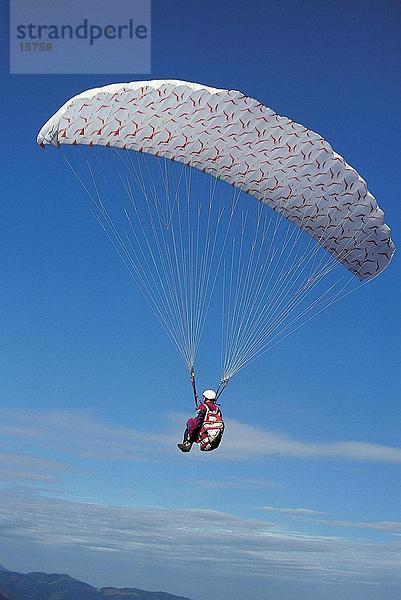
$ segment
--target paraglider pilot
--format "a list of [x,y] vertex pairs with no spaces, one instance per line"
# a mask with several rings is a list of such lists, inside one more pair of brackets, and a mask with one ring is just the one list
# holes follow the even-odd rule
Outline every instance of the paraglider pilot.
[[207,451],[217,448],[220,443],[224,430],[224,424],[220,410],[216,403],[216,391],[208,389],[203,392],[202,404],[198,404],[198,398],[196,392],[195,377],[193,369],[191,371],[191,380],[194,393],[196,408],[196,412],[195,416],[188,419],[184,433],[183,442],[176,445],[183,452],[189,452],[194,442],[198,442],[200,450]]

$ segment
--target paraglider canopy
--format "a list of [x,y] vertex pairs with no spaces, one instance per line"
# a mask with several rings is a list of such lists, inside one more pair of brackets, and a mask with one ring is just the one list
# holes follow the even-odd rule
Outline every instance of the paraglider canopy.
[[[79,165],[73,165],[72,152],[64,155],[89,196],[96,216],[191,371],[214,288],[222,281],[222,385],[251,360],[322,309],[349,292],[343,283],[335,282],[332,275],[339,272],[344,282],[344,267],[353,278],[363,282],[372,279],[387,267],[395,251],[383,214],[363,179],[321,136],[238,91],[221,89],[178,80],[156,80],[116,84],[87,90],[67,101],[40,130],[37,140],[41,146],[105,146],[115,152],[107,164],[85,154]],[[229,202],[216,192],[217,180],[230,184],[234,191]],[[201,178],[193,185],[193,171],[208,174],[213,182],[207,189]],[[126,196],[126,206],[117,208],[116,197]],[[320,286],[324,278],[328,282],[324,290]],[[154,170],[149,155],[158,163]]]

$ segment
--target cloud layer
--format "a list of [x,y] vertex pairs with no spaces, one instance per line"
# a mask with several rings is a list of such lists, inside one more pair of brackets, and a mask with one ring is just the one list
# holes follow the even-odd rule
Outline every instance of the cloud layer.
[[[177,423],[185,423],[185,416],[174,416],[174,431],[170,425],[163,431],[141,431],[137,429],[102,423],[87,414],[78,411],[18,412],[7,411],[4,415],[3,423],[0,427],[0,434],[3,438],[23,440],[31,445],[47,448],[53,448],[70,455],[76,455],[82,458],[132,461],[151,460],[165,460],[169,457],[178,456],[175,445],[181,433],[181,426]],[[359,441],[320,442],[300,440],[281,433],[273,432],[228,419],[222,446],[209,459],[233,461],[260,458],[279,457],[295,459],[331,459],[366,462],[401,463],[401,449]],[[192,461],[196,458],[197,453],[191,453]]]
[[46,498],[21,496],[4,494],[0,508],[0,538],[28,543],[42,544],[55,549],[67,546],[79,555],[112,553],[132,557],[133,561],[141,560],[147,563],[157,565],[159,560],[165,565],[196,572],[207,567],[209,573],[244,574],[251,577],[310,578],[326,583],[341,581],[345,579],[362,580],[368,583],[397,582],[400,574],[399,563],[400,543],[375,543],[330,536],[309,535],[259,519],[247,519],[219,511],[194,509],[132,508],[64,501]]

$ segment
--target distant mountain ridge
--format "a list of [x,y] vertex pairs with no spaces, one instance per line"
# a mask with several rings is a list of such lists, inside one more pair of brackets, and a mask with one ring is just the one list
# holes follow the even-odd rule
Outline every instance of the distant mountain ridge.
[[33,572],[25,574],[8,570],[0,565],[0,600],[190,600],[189,598],[176,596],[165,592],[153,592],[135,588],[125,588],[105,587],[98,589],[66,574],[49,574],[41,572]]

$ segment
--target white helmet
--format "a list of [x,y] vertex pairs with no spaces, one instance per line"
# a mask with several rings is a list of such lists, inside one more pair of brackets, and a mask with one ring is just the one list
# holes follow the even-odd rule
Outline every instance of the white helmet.
[[203,397],[207,399],[212,401],[216,399],[216,392],[213,390],[208,389],[203,392]]

